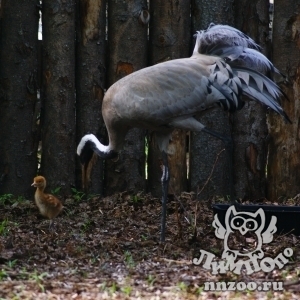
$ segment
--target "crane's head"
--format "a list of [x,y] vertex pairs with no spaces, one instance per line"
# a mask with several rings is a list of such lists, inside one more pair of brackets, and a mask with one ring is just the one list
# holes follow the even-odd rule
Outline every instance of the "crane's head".
[[88,190],[88,186],[89,186],[91,172],[94,165],[96,164],[97,160],[97,156],[93,151],[89,151],[89,153],[86,153],[85,158],[87,158],[88,159],[84,161],[86,162],[82,162],[82,159],[80,159],[82,164],[82,188],[86,191]]
[[118,152],[111,150],[109,146],[106,146],[100,143],[100,141],[92,134],[88,134],[83,137],[80,142],[77,148],[77,153],[79,157],[80,161],[82,165],[82,186],[87,191],[90,178],[91,171],[93,166],[97,160],[97,155],[104,159],[113,159],[118,158]]
[[93,166],[96,162],[97,161],[97,157],[94,152],[94,146],[93,139],[96,138],[94,135],[85,135],[81,140],[77,148],[77,153],[79,157],[82,167],[82,188],[87,191],[89,183],[91,171]]

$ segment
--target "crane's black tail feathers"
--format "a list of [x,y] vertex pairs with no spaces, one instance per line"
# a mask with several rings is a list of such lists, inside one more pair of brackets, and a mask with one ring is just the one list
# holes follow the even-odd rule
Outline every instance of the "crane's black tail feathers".
[[[240,93],[234,88],[235,84],[242,89],[243,93],[252,99],[260,102],[271,108],[282,116],[287,122],[291,122],[287,115],[283,110],[280,104],[280,97],[288,98],[276,83],[264,75],[275,73],[281,75],[287,81],[287,77],[278,70],[261,52],[261,47],[251,38],[237,29],[227,25],[215,25],[212,22],[206,30],[198,31],[196,35],[196,42],[194,50],[194,54],[198,53],[208,55],[219,56],[231,67],[234,76],[229,76],[229,80],[220,83],[220,78],[217,78],[217,71],[213,71],[214,78],[210,78],[211,84],[223,94],[224,98],[217,103],[227,110],[232,111],[242,108],[243,102],[239,96]],[[228,71],[230,68],[224,68],[219,64],[217,64],[218,69],[223,69]],[[229,94],[227,91],[229,87]]]
[[233,112],[242,108],[244,104],[242,94],[247,95],[250,99],[255,100],[269,107],[282,116],[287,122],[291,122],[287,115],[283,110],[280,104],[280,97],[287,97],[277,84],[263,74],[249,68],[240,66],[231,67],[222,60],[217,60],[216,63],[210,66],[210,76],[206,79],[208,80],[206,84],[209,89],[214,88],[215,97],[219,98],[215,103],[221,106],[225,111]]
[[252,99],[260,102],[271,108],[283,117],[287,122],[292,123],[288,116],[284,111],[280,104],[280,98],[284,97],[288,99],[286,95],[280,88],[277,84],[263,74],[251,69],[244,67],[233,67],[232,69],[234,74],[238,77],[242,86],[243,93]]

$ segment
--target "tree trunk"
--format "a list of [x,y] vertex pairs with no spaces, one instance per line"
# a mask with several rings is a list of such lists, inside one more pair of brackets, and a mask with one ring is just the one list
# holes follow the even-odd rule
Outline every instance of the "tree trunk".
[[[201,199],[206,199],[213,196],[224,196],[230,194],[228,170],[228,155],[225,151],[221,152],[224,147],[224,142],[204,133],[191,133],[190,152],[190,163],[189,174],[191,189],[196,192],[200,190],[205,186],[200,195]],[[193,32],[200,30],[206,29],[211,22],[218,24],[234,25],[234,17],[232,8],[234,0],[192,0],[192,20]],[[205,125],[210,129],[220,133],[220,134],[230,136],[230,128],[228,114],[220,109],[215,109],[202,117],[199,121]],[[205,184],[209,176],[210,180]],[[218,156],[218,163],[215,163]],[[214,170],[210,178],[213,168]]]
[[[77,32],[76,83],[76,127],[77,145],[84,134],[92,133],[100,137],[105,135],[103,119],[101,112],[102,102],[104,94],[106,72],[105,61],[105,53],[106,43],[105,39],[106,19],[106,0],[79,0],[77,8],[78,13]],[[103,160],[98,158],[92,170],[89,193],[103,194]],[[81,187],[81,168],[79,160],[77,160],[76,169],[77,182],[76,186]]]
[[[268,134],[266,120],[266,108],[259,103],[245,99],[246,105],[242,110],[237,112],[232,115],[232,123],[234,146],[234,185],[236,196],[243,199],[254,199],[261,198],[266,196],[266,163],[267,153],[266,138]],[[263,47],[264,54],[268,56],[269,20],[269,0],[256,0],[252,1],[242,0],[235,0],[235,19],[236,27],[254,39],[257,43]]]
[[0,41],[0,194],[10,193],[16,195],[28,197],[34,193],[31,185],[33,178],[36,174],[37,168],[37,151],[38,139],[35,109],[37,101],[37,86],[36,82],[37,66],[37,38],[39,14],[36,0],[19,1],[13,0],[5,0],[0,3],[0,16],[1,20]]
[[76,153],[75,140],[75,36],[75,0],[62,1],[56,0],[42,0],[43,10],[43,40],[44,44],[43,63],[43,83],[42,138],[42,152],[41,173],[46,177],[49,189],[56,187],[61,187],[61,193],[66,194],[70,194],[70,188],[75,185],[75,157]]
[[[109,52],[108,83],[111,85],[116,81],[129,74],[146,66],[147,62],[147,20],[143,22],[144,18],[148,13],[145,8],[147,5],[147,0],[129,0],[127,1],[109,1],[108,6],[108,30]],[[145,134],[144,130],[136,129],[132,129],[126,136],[124,148],[119,154],[119,159],[116,163],[107,159],[105,172],[106,178],[106,193],[111,194],[122,191],[136,192],[145,189]]]
[[[176,1],[172,0],[166,1],[152,0],[151,5],[150,36],[150,65],[165,61],[189,56],[190,52],[190,42],[191,38],[190,29],[190,1],[184,0]],[[187,188],[186,144],[186,131],[177,130],[173,132],[168,151],[170,154],[168,155],[170,171],[170,188],[169,192],[179,194]],[[161,183],[160,179],[162,174],[161,167],[161,153],[152,138],[149,146],[148,169],[148,187],[152,194],[156,196],[160,196],[162,192]]]
[[284,0],[275,0],[274,5],[273,40],[273,60],[275,65],[284,73],[288,75],[290,84],[284,85],[282,78],[279,84],[290,100],[290,101],[283,100],[283,107],[293,123],[288,125],[279,117],[273,113],[268,115],[268,122],[270,134],[267,177],[268,179],[268,199],[272,201],[277,201],[281,199],[292,197],[299,193],[300,171],[300,156],[299,127],[300,101],[299,97],[300,89],[300,66],[299,68],[300,42],[299,36],[300,28],[300,1]]

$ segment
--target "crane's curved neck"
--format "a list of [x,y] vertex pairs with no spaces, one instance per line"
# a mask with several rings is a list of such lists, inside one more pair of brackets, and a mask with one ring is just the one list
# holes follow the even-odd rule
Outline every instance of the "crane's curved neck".
[[77,148],[77,153],[80,157],[81,161],[84,163],[91,158],[92,154],[92,152],[94,152],[99,156],[104,159],[112,159],[118,156],[118,152],[112,149],[111,149],[110,145],[104,145],[92,134],[88,134],[83,137],[80,142]]
[[99,140],[92,134],[88,134],[83,137],[80,142],[77,148],[77,153],[79,156],[82,166],[82,184],[84,189],[88,189],[88,186],[90,179],[91,170],[95,160],[93,159],[94,153],[104,159],[112,159],[118,157],[118,152],[113,149],[110,144],[107,146],[101,144]]

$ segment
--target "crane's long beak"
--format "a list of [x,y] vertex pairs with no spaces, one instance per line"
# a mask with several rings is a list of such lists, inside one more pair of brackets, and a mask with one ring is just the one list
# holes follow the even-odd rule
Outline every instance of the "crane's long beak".
[[36,187],[36,183],[34,182],[30,185]]

